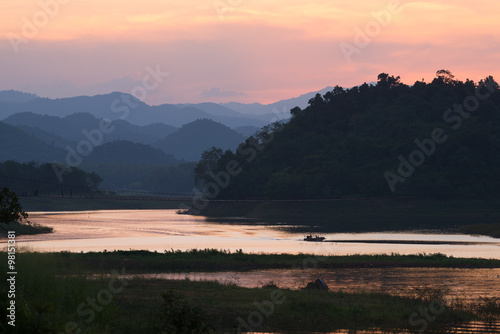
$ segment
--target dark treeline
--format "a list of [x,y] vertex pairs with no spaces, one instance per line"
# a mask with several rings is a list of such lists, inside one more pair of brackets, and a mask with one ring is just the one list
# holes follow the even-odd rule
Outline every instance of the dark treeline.
[[155,192],[167,194],[189,194],[193,187],[193,180],[194,170],[196,163],[189,162],[181,163],[177,165],[163,164],[143,163],[139,160],[136,164],[129,163],[109,162],[111,163],[90,162],[82,164],[82,168],[89,171],[93,171],[103,178],[102,189],[126,190],[132,191]]
[[[207,197],[223,199],[305,199],[384,196],[446,197],[469,196],[500,196],[500,92],[497,84],[491,76],[479,82],[455,80],[449,71],[441,70],[431,83],[419,81],[410,86],[400,82],[400,78],[381,73],[375,86],[366,84],[349,89],[338,87],[322,96],[318,94],[309,101],[309,106],[303,110],[297,107],[291,110],[292,119],[284,125],[276,124],[266,127],[240,145],[236,152],[215,150],[207,151],[195,170],[198,184],[205,185]],[[226,178],[229,170],[238,175]]]
[[71,168],[59,178],[58,175],[65,167],[61,165],[48,163],[40,164],[34,162],[26,163],[21,163],[13,161],[0,162],[0,186],[9,188],[14,191],[20,196],[63,196],[67,197],[74,196],[92,196],[102,181],[101,177],[94,173],[89,173],[77,168]]

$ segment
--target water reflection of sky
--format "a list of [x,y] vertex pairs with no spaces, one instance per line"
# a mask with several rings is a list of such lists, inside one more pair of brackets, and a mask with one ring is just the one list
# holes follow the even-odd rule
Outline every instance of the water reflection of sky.
[[[409,233],[402,232],[362,233],[327,233],[321,235],[326,237],[325,242],[317,243],[303,242],[304,233],[293,232],[285,223],[272,226],[267,226],[254,221],[250,222],[240,220],[208,221],[202,217],[176,214],[175,210],[107,210],[103,211],[68,212],[30,212],[30,221],[54,227],[54,233],[44,235],[26,236],[19,236],[17,240],[21,246],[26,246],[39,251],[86,251],[143,249],[161,251],[168,249],[177,249],[181,250],[211,248],[236,250],[241,248],[245,252],[330,254],[334,255],[395,253],[404,254],[429,253],[441,253],[458,257],[467,257],[500,258],[500,239],[486,237],[451,234]],[[0,244],[6,244],[4,239]]]
[[450,300],[458,298],[468,301],[473,301],[483,297],[491,297],[500,298],[500,269],[426,268],[326,268],[293,269],[282,269],[254,270],[246,272],[236,272],[232,271],[220,272],[199,272],[143,274],[138,276],[147,278],[180,280],[187,279],[198,281],[217,281],[224,284],[235,284],[239,286],[251,288],[258,287],[272,283],[279,288],[292,289],[299,289],[305,287],[308,282],[314,281],[318,278],[322,278],[332,291],[355,292],[381,292],[402,295],[410,294],[413,287],[430,287],[443,289]]

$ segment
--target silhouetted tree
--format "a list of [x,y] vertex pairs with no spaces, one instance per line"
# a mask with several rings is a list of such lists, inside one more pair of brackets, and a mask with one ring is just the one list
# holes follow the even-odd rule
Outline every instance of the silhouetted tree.
[[448,83],[446,84],[452,83],[455,76],[450,72],[452,71],[441,69],[443,70],[438,70],[436,73],[436,77],[440,78],[443,82]]
[[8,224],[11,222],[17,222],[28,218],[28,213],[24,212],[16,194],[16,193],[5,187],[0,191],[0,223]]
[[222,156],[223,152],[221,148],[212,147],[202,153],[201,159],[195,168],[195,184],[198,185],[201,183],[203,183],[209,179],[209,172],[215,172],[217,168],[218,162]]

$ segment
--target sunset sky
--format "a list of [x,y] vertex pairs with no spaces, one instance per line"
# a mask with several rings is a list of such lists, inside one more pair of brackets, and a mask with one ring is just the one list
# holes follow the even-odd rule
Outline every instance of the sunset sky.
[[189,0],[184,2],[168,0],[117,1],[77,0],[5,0],[0,3],[0,90],[15,89],[51,98],[101,94],[117,91],[131,93],[148,74],[147,67],[170,73],[153,89],[148,90],[144,101],[151,104],[212,101],[219,102],[269,103],[336,85],[347,87],[373,81],[381,71],[401,76],[402,81],[409,84],[421,79],[432,80],[439,69],[448,69],[460,80],[470,79],[478,81],[490,74],[500,81],[500,0],[439,0],[435,1],[323,0]]

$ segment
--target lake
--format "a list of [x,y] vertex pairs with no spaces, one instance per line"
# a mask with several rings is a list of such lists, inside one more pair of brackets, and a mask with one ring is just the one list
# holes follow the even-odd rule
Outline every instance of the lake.
[[[305,242],[303,233],[294,232],[301,227],[285,223],[266,225],[262,222],[237,218],[218,220],[208,220],[203,217],[177,214],[175,210],[104,210],[98,211],[64,212],[30,212],[30,221],[54,227],[54,233],[41,235],[16,237],[18,246],[37,251],[66,251],[75,252],[125,250],[131,249],[152,251],[202,249],[206,248],[227,249],[233,251],[241,249],[246,253],[302,253],[322,255],[377,254],[397,253],[401,254],[436,253],[469,258],[475,257],[500,259],[500,239],[481,236],[473,236],[445,233],[416,232],[340,233],[321,234],[327,239],[323,242]],[[448,298],[463,297],[471,301],[481,296],[500,297],[500,269],[400,268],[370,268],[326,269],[311,268],[307,270],[290,268],[275,270],[257,270],[246,272],[186,273],[163,273],[147,274],[142,276],[166,279],[217,280],[223,283],[231,283],[247,287],[263,286],[271,281],[280,288],[299,289],[320,276],[332,290],[353,291],[379,291],[398,294],[407,292],[409,288],[422,286],[443,287],[449,290]],[[491,333],[498,330],[499,326],[482,331],[483,323],[471,324],[456,333]],[[374,329],[361,333],[383,333]],[[6,241],[2,239],[0,246],[5,247]],[[347,333],[350,331],[337,331],[331,333]]]
[[[305,242],[303,233],[293,232],[296,227],[284,223],[264,226],[264,222],[255,221],[251,222],[237,218],[218,221],[208,220],[203,217],[177,214],[175,210],[103,210],[97,211],[63,212],[30,212],[30,221],[53,227],[55,233],[30,236],[20,236],[15,240],[21,245],[37,251],[69,251],[73,252],[125,250],[133,249],[138,250],[163,251],[167,249],[182,250],[209,248],[235,250],[241,249],[247,253],[304,253],[320,255],[333,255],[397,253],[402,254],[435,253],[471,258],[475,257],[500,259],[500,239],[482,236],[472,236],[456,234],[412,232],[344,233],[333,233],[321,234],[327,239],[323,242]],[[5,245],[7,240],[1,240],[0,245]]]

